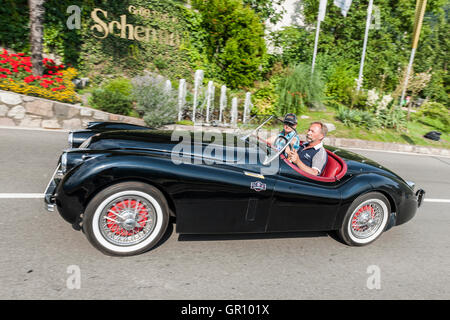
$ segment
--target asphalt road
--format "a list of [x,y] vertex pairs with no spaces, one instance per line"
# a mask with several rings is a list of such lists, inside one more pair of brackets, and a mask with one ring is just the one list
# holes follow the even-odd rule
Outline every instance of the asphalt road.
[[[51,213],[44,210],[43,199],[30,198],[2,199],[1,194],[42,194],[54,170],[61,150],[67,146],[67,133],[31,130],[0,129],[0,280],[0,299],[234,299],[440,299],[450,299],[450,202],[425,202],[414,219],[383,234],[381,238],[369,246],[358,248],[345,246],[326,233],[297,233],[266,235],[236,236],[177,235],[171,226],[161,244],[153,250],[138,256],[123,258],[105,256],[91,246],[82,232],[75,231],[56,212]],[[426,199],[450,199],[450,158],[365,151],[356,151],[386,166],[427,191]]]

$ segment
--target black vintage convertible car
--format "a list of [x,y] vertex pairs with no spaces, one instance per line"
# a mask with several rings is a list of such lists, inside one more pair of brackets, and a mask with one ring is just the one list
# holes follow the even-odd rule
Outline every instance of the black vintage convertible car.
[[125,256],[142,253],[154,247],[165,233],[170,217],[175,219],[177,232],[182,234],[255,233],[306,231],[334,231],[345,244],[356,246],[366,245],[374,241],[385,231],[412,219],[424,196],[423,189],[414,191],[414,183],[405,181],[393,172],[370,160],[349,151],[327,146],[328,160],[321,176],[309,175],[287,160],[284,154],[285,147],[291,142],[284,138],[277,138],[277,149],[260,136],[264,125],[273,120],[272,116],[252,130],[234,135],[219,134],[154,130],[145,127],[105,122],[92,123],[87,129],[73,132],[69,136],[70,149],[63,152],[45,192],[46,207],[51,212],[56,207],[62,217],[77,230],[82,230],[93,245],[105,254]]

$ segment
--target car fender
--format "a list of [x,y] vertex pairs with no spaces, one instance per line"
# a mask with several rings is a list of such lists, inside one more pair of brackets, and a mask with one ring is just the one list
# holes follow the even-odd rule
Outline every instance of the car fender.
[[[175,164],[171,161],[169,157],[161,155],[123,154],[106,153],[106,154],[92,158],[75,167],[66,174],[58,186],[57,192],[56,203],[59,211],[65,220],[73,224],[79,223],[80,216],[91,199],[101,190],[115,183],[126,181],[139,181],[151,184],[161,190],[165,196],[169,195],[164,191],[164,185],[177,180],[173,172],[177,169]],[[168,202],[172,202],[169,197]],[[149,161],[149,157],[153,158]]]
[[399,209],[402,205],[402,197],[409,191],[413,194],[406,184],[398,179],[376,173],[361,173],[348,180],[341,188],[342,196],[342,201],[340,209],[336,217],[334,228],[336,230],[341,227],[348,209],[355,199],[364,194],[371,192],[379,192],[386,196],[390,203],[392,212],[399,214]]

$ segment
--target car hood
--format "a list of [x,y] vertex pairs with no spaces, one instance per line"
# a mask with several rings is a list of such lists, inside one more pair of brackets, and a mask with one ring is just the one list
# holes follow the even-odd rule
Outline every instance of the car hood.
[[[245,141],[241,140],[237,135],[221,133],[179,131],[171,130],[141,130],[137,131],[131,130],[123,131],[114,131],[99,133],[93,136],[89,145],[89,149],[96,150],[122,150],[146,152],[164,152],[168,154],[172,151],[181,152],[185,155],[190,154],[197,156],[203,156],[216,161],[226,161],[243,163],[247,163],[249,158],[254,159],[254,155],[263,152],[255,146],[249,147]],[[201,143],[196,143],[196,141],[201,141]]]
[[224,133],[197,132],[168,130],[131,130],[109,131],[95,134],[92,138],[89,149],[147,149],[152,150],[156,149],[167,150],[180,143],[192,143],[195,141],[201,141],[203,145],[208,145],[212,143],[225,146],[242,147],[247,144],[241,140],[236,135]]

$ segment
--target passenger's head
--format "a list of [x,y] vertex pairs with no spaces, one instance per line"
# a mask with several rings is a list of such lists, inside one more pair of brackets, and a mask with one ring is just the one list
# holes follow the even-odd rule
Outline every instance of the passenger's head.
[[289,114],[286,114],[283,121],[284,125],[284,129],[286,133],[290,133],[294,129],[297,127],[297,119],[296,115],[292,113],[287,113]]
[[307,132],[306,138],[309,143],[313,143],[317,142],[318,143],[324,139],[328,131],[328,128],[321,122],[316,121],[311,123],[309,128]]

